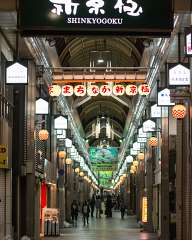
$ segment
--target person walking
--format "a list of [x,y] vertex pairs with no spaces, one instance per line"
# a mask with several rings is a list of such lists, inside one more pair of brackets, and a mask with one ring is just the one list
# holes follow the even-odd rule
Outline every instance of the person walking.
[[77,226],[78,211],[78,205],[76,201],[74,199],[71,205],[71,215],[74,228],[75,227]]
[[110,195],[107,196],[106,205],[106,216],[108,217],[112,217],[112,206],[113,208],[111,197]]
[[123,200],[121,200],[120,205],[121,219],[124,219],[125,211],[125,205]]
[[95,197],[93,194],[91,201],[90,201],[91,215],[92,219],[94,217],[95,203]]
[[97,196],[96,199],[95,203],[96,211],[96,218],[101,218],[101,200],[100,196]]
[[84,227],[86,224],[86,222],[88,226],[89,222],[89,217],[90,209],[89,205],[87,201],[86,200],[83,204],[82,209],[83,219]]

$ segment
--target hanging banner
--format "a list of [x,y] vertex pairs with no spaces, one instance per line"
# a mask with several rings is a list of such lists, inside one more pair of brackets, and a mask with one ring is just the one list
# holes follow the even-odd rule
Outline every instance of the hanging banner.
[[192,55],[192,28],[190,27],[186,28],[185,29],[185,52],[186,56],[187,56],[191,57]]
[[[118,33],[120,35],[124,34],[129,35],[138,35],[169,36],[173,28],[173,15],[172,0],[166,0],[157,1],[151,0],[87,0],[83,1],[79,0],[34,0],[32,1],[20,0],[20,29],[23,34],[28,35],[53,35],[67,33],[77,35],[82,34],[91,35],[89,34],[99,35],[108,34],[113,35]],[[35,13],[35,17],[31,14],[31,13]]]
[[147,223],[148,221],[148,201],[147,197],[143,197],[142,202],[142,221],[143,223]]
[[7,145],[0,145],[0,168],[7,169],[8,167],[8,150]]

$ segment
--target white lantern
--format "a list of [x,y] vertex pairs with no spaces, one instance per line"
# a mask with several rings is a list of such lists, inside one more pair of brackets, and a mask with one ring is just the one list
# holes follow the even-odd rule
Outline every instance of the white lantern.
[[137,95],[138,91],[138,89],[136,85],[128,85],[126,88],[126,94],[129,96],[133,96]]
[[61,93],[61,87],[58,85],[52,85],[48,87],[48,92],[50,96],[54,97],[58,97]]
[[117,96],[121,96],[125,94],[125,87],[122,85],[115,85],[113,88],[113,94]]
[[103,96],[111,96],[113,91],[112,90],[112,86],[106,85],[102,85],[100,88],[100,94]]
[[74,91],[73,88],[73,86],[69,85],[65,85],[63,86],[62,87],[62,95],[65,96],[72,96]]
[[100,92],[99,86],[95,85],[91,85],[87,87],[87,95],[90,96],[94,96],[92,97],[97,96],[98,96]]
[[86,95],[86,86],[82,85],[78,85],[74,87],[74,94],[77,96],[82,97]]
[[147,84],[143,84],[139,86],[138,89],[140,95],[145,96],[149,95],[151,92],[151,87]]

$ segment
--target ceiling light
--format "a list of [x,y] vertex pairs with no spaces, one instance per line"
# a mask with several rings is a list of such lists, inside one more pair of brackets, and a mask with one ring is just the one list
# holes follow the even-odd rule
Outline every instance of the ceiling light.
[[99,63],[99,64],[104,63],[104,59],[101,58],[96,61]]

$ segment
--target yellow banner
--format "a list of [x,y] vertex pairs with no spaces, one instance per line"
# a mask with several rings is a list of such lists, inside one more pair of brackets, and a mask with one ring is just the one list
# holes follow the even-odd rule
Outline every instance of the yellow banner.
[[0,168],[4,168],[4,169],[8,168],[8,149],[7,145],[0,145]]

